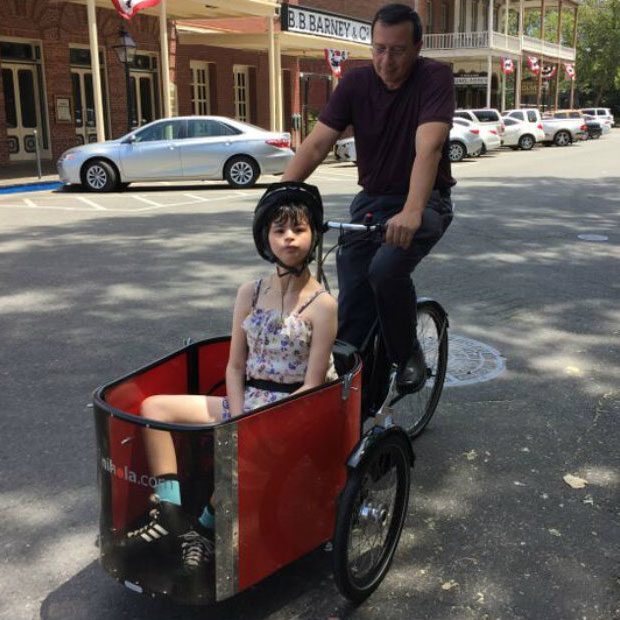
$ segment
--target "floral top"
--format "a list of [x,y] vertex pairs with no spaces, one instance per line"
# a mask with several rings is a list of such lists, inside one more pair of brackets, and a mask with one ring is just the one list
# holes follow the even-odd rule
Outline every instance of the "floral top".
[[[283,383],[292,383],[303,382],[307,369],[312,336],[312,323],[300,315],[317,297],[327,291],[322,289],[315,292],[301,305],[299,309],[284,317],[276,310],[256,307],[262,281],[256,281],[251,313],[244,320],[242,326],[246,333],[249,353],[246,364],[246,377]],[[289,395],[285,392],[273,392],[259,389],[255,387],[246,386],[245,393],[244,412],[275,402]],[[338,378],[331,355],[325,381],[331,381]],[[225,398],[224,409],[229,416],[228,402]]]

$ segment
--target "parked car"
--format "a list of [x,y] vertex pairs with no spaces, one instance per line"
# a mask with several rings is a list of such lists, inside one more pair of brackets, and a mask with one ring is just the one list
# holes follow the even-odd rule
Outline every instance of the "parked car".
[[[490,108],[485,108],[483,109],[457,109],[454,114],[455,117],[469,120],[480,125],[480,127],[490,127],[496,129],[497,133],[502,141],[505,127],[503,120],[498,110]],[[483,148],[482,155],[485,151],[485,148]]]
[[[586,121],[582,113],[578,110],[560,110],[543,114],[543,127],[545,130],[545,141],[549,146],[552,142],[558,146],[566,146],[577,140],[586,140],[588,136]],[[570,140],[568,137],[570,133]]]
[[538,128],[538,124],[534,124],[514,118],[510,117],[504,117],[505,129],[503,140],[503,144],[514,150],[520,149],[525,150],[531,150],[537,142],[541,142],[544,137],[544,132],[542,129],[542,123],[540,123],[540,128]]
[[586,116],[585,122],[587,129],[587,139],[599,139],[603,133],[602,124],[591,117]]
[[290,147],[290,134],[270,132],[246,123],[220,116],[190,116],[161,119],[143,126],[118,139],[74,147],[63,153],[57,163],[60,180],[67,184],[80,184],[89,191],[104,192],[123,189],[130,183],[136,181],[190,180],[224,179],[235,188],[251,188],[262,174],[281,174],[294,154]]
[[479,128],[471,128],[465,127],[459,124],[453,124],[449,136],[449,156],[451,163],[459,162],[467,156],[475,156],[479,155],[484,145]]
[[599,126],[601,131],[601,135],[607,134],[607,133],[611,132],[611,126],[607,123],[596,119],[598,118],[587,114],[584,114],[584,118],[587,126],[588,126],[588,138],[591,138],[590,134],[591,132],[591,127],[595,124]]
[[334,155],[336,159],[340,161],[343,160],[357,162],[356,154],[355,139],[352,137],[339,140],[335,143],[334,150]]
[[[473,157],[479,155],[484,144],[478,127],[466,127],[459,124],[454,124],[450,131],[449,156],[451,162],[459,162],[467,156]],[[334,147],[334,155],[337,160],[342,161],[351,161],[355,162],[357,160],[356,153],[355,139],[352,137],[337,140]]]
[[478,155],[482,154],[487,151],[496,149],[501,147],[502,141],[496,129],[490,125],[475,123],[467,119],[455,117],[453,120],[453,124],[460,125],[469,129],[478,129],[483,142],[483,147]]
[[[506,134],[508,126],[504,135],[504,141],[506,145],[515,148],[521,148],[524,150],[528,150],[532,148],[536,142],[544,142],[545,136],[542,120],[540,113],[537,109],[524,108],[504,111],[503,116],[504,122],[508,125],[507,120],[511,119],[520,123],[518,126],[512,125],[511,136],[507,141]],[[513,143],[515,133],[519,133],[519,138],[523,136],[521,142]],[[532,136],[534,139],[534,144],[532,141]]]
[[513,118],[524,121],[541,125],[544,133],[542,141],[545,146],[549,146],[553,144],[560,146],[569,146],[572,142],[587,138],[587,128],[583,118],[571,119],[573,118],[552,118],[550,114],[542,118],[539,110],[534,108],[522,108],[520,109],[507,110],[503,113],[504,117]]
[[593,108],[587,108],[581,109],[581,113],[595,117],[596,120],[606,125],[611,129],[614,125],[615,121],[614,117],[609,108],[591,107]]

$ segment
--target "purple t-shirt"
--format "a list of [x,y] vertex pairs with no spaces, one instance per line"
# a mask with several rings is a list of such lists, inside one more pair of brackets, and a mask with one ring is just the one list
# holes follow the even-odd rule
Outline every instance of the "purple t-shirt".
[[[415,156],[415,134],[418,127],[426,122],[445,122],[451,126],[455,105],[454,83],[451,67],[431,59],[420,57],[416,62],[410,76],[402,86],[395,90],[389,91],[370,65],[347,71],[319,116],[319,120],[332,129],[342,131],[349,125],[353,126],[356,147],[359,182],[366,192],[372,195],[408,193],[410,176]],[[457,182],[452,178],[449,157],[449,142],[447,139],[443,149],[434,188],[447,189]]]

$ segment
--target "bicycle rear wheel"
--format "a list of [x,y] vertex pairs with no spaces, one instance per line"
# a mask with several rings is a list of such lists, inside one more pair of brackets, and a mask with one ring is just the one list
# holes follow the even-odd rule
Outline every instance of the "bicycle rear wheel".
[[400,395],[395,398],[387,397],[392,400],[388,403],[393,422],[403,428],[412,440],[419,435],[427,425],[435,412],[443,387],[447,368],[448,350],[447,318],[445,314],[435,303],[421,302],[417,306],[417,337],[424,354],[427,370],[427,379],[425,385],[419,390],[410,394]]

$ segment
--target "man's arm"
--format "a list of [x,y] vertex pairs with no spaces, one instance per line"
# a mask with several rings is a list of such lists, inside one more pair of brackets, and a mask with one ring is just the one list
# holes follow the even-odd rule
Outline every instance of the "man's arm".
[[450,126],[446,123],[440,122],[429,122],[418,127],[415,138],[416,155],[410,178],[408,195],[402,210],[388,221],[388,227],[386,233],[386,243],[407,249],[415,233],[421,225],[423,211],[428,201],[436,179],[438,167],[442,152],[443,146],[449,135]]
[[287,166],[281,180],[284,181],[305,181],[325,158],[338,138],[341,132],[333,129],[318,120],[313,129],[300,146],[294,157]]

